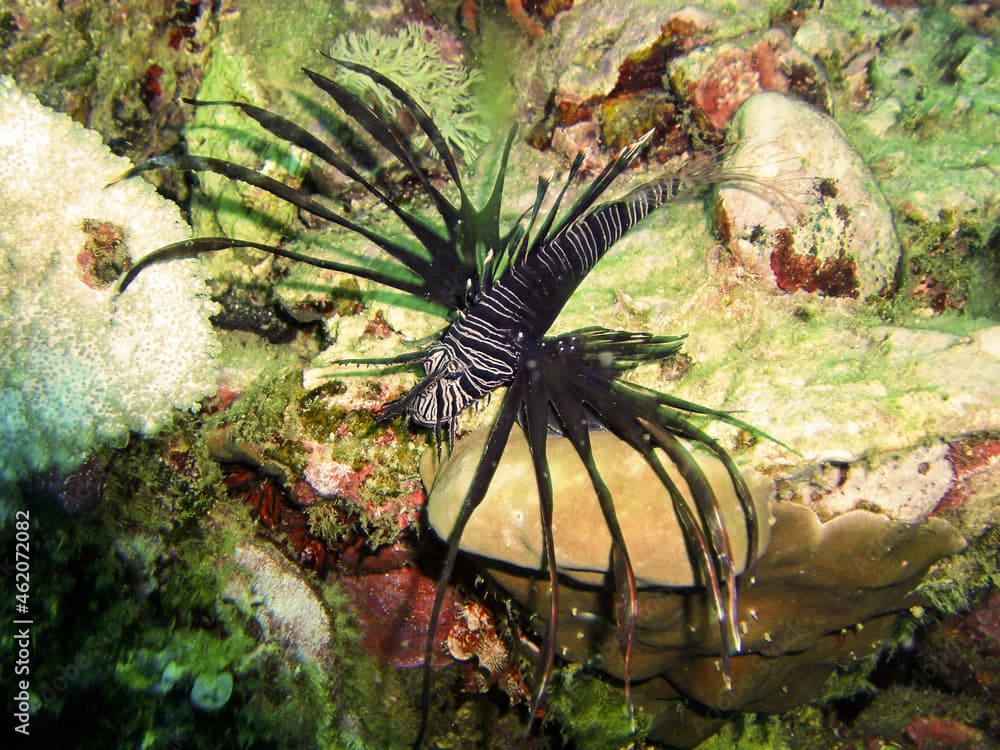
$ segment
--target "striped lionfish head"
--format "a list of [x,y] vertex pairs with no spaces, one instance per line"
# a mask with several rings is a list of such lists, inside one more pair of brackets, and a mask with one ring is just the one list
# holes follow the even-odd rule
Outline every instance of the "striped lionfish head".
[[485,395],[474,385],[469,366],[446,345],[439,344],[430,348],[421,362],[426,376],[406,395],[387,405],[382,416],[390,416],[405,412],[414,423],[439,430],[444,425],[453,433],[458,414]]

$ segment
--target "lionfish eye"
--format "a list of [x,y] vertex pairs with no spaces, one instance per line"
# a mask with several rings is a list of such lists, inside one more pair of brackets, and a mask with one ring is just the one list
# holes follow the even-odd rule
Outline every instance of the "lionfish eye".
[[465,369],[461,362],[452,358],[445,363],[442,369],[442,375],[449,380],[455,380],[463,371]]

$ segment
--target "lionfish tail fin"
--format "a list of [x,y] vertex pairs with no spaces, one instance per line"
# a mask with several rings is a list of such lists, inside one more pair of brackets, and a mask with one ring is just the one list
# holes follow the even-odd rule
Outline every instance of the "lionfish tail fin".
[[801,161],[798,157],[786,157],[769,161],[766,165],[749,163],[741,159],[741,149],[746,141],[737,141],[700,153],[683,164],[679,172],[682,182],[694,192],[701,193],[714,186],[735,188],[751,192],[765,202],[780,206],[788,219],[793,220],[803,212],[806,201],[805,188],[811,188],[814,180],[800,175]]

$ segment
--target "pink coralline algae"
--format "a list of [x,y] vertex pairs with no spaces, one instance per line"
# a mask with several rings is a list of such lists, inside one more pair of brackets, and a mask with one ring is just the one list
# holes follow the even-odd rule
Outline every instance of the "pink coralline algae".
[[766,90],[787,91],[787,78],[781,73],[777,55],[766,43],[761,42],[749,50],[724,50],[703,78],[692,84],[689,93],[692,104],[702,112],[715,129],[721,131],[739,106],[751,95]]
[[361,496],[361,487],[373,470],[371,464],[366,463],[357,471],[349,464],[330,459],[318,446],[310,455],[308,464],[303,473],[306,480],[312,488],[320,497],[331,498],[339,497],[357,502]]
[[780,289],[790,292],[799,290],[807,292],[818,292],[833,297],[858,298],[857,270],[854,261],[841,257],[829,257],[822,260],[811,254],[797,253],[794,249],[794,240],[788,230],[779,230],[776,234],[774,248],[770,257],[770,265],[775,277],[775,283]]
[[937,514],[962,507],[968,497],[976,495],[977,487],[992,481],[991,477],[1000,470],[1000,439],[984,437],[970,437],[950,443],[947,457],[952,466],[955,481],[939,502],[934,512]]
[[955,720],[932,717],[924,717],[913,720],[906,728],[907,735],[914,741],[918,750],[977,750],[986,746],[981,744],[982,740],[982,733],[967,725]]

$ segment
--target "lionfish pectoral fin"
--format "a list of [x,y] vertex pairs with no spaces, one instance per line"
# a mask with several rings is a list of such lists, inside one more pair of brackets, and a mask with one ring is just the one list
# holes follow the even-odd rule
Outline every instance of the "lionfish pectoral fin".
[[[700,560],[703,580],[707,581],[718,623],[722,649],[721,653],[722,671],[725,681],[730,685],[729,656],[740,652],[741,640],[738,624],[736,570],[732,552],[730,536],[721,515],[718,497],[690,452],[680,440],[653,424],[647,422],[646,426],[655,445],[667,454],[688,486],[688,491],[693,501],[695,513],[688,517],[698,529],[691,532],[699,538],[696,560]],[[748,522],[748,532],[752,530],[747,547],[755,547],[756,525]],[[744,513],[753,512],[752,501],[748,509],[744,506]]]
[[474,511],[483,501],[495,474],[519,410],[523,394],[523,382],[516,379],[505,395],[497,416],[491,429],[465,498],[446,540],[447,548],[446,558],[439,577],[429,620],[428,633],[425,645],[420,704],[421,716],[418,733],[413,748],[421,748],[427,729],[430,706],[430,673],[436,632],[448,583],[454,571],[462,535]]
[[637,586],[634,570],[615,508],[613,498],[597,467],[590,439],[592,410],[586,407],[577,386],[578,377],[570,377],[557,366],[544,373],[553,408],[561,423],[566,437],[570,440],[590,479],[611,538],[610,564],[616,595],[616,609],[624,667],[623,679],[630,722],[634,720],[631,685],[632,661],[638,616],[638,601]]
[[350,358],[333,360],[332,364],[341,365],[369,365],[384,366],[388,367],[398,365],[408,365],[421,362],[426,356],[424,352],[420,351],[412,351],[390,357],[366,358]]
[[622,652],[624,665],[623,678],[627,710],[634,732],[634,709],[632,697],[632,668],[634,644],[638,620],[638,601],[637,586],[629,557],[625,545],[614,542],[611,548],[611,566],[615,593],[615,614],[619,637],[619,646]]
[[[721,517],[718,496],[682,439],[705,448],[723,462],[744,515],[747,537],[747,567],[751,566],[757,557],[758,521],[753,500],[742,474],[726,451],[714,439],[694,424],[689,417],[704,416],[740,426],[744,423],[729,414],[687,402],[620,380],[620,371],[630,364],[654,360],[664,342],[637,334],[583,328],[572,333],[577,337],[572,353],[550,363],[551,368],[563,371],[562,387],[570,389],[577,404],[583,404],[594,417],[643,456],[667,491],[688,546],[690,560],[705,588],[711,611],[717,619],[721,644],[721,669],[727,686],[731,685],[729,657],[741,649],[737,607],[738,599],[736,570],[729,532]],[[686,496],[668,474],[655,448],[662,450],[687,484],[691,497]],[[629,578],[623,560],[618,561],[618,580]],[[623,364],[619,370],[605,365],[609,360]],[[570,399],[560,399],[560,408]],[[621,596],[623,587],[615,585]]]
[[[719,624],[724,677],[729,681],[729,654],[739,652],[741,641],[737,621],[737,594],[736,575],[729,533],[721,517],[718,496],[678,434],[706,447],[723,460],[745,517],[749,559],[755,559],[757,534],[755,509],[744,480],[732,460],[716,441],[686,420],[682,414],[668,412],[645,389],[635,389],[629,384],[616,381],[609,390],[615,394],[613,401],[600,389],[589,383],[585,388],[587,397],[599,404],[601,400],[610,401],[613,408],[595,407],[609,422],[616,433],[641,453],[667,491],[689,547],[689,555],[708,593]],[[660,448],[674,465],[687,485],[691,500],[685,497],[666,471],[653,448]]]
[[521,410],[524,420],[524,427],[534,470],[539,497],[540,524],[542,533],[544,564],[548,573],[549,585],[549,607],[543,643],[532,687],[532,698],[526,735],[531,732],[535,719],[544,700],[549,681],[553,672],[558,639],[558,570],[553,532],[553,490],[546,452],[550,407],[548,394],[537,371],[532,370],[522,375],[527,381],[526,396]]

